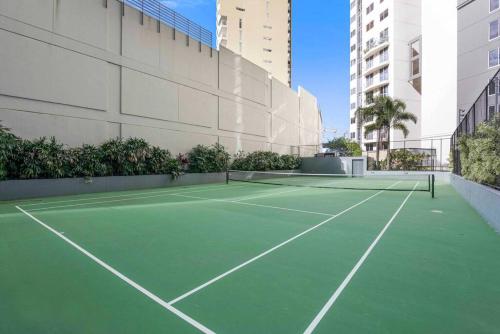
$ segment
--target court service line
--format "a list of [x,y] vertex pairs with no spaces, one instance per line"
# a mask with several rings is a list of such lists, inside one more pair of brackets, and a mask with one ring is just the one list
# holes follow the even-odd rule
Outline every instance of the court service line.
[[209,201],[214,201],[218,202],[236,204],[248,206],[260,207],[273,209],[287,211],[318,215],[327,216],[332,216],[333,214],[310,211],[280,207],[253,203],[249,203],[236,200],[230,200],[218,199],[202,197],[178,194],[173,196],[202,200]]
[[[302,232],[275,246],[246,261],[240,265],[236,266],[222,274],[219,275],[199,286],[170,301],[169,304],[172,305],[182,300],[204,288],[233,273],[242,268],[269,254],[293,241],[318,228],[336,218],[353,209],[375,197],[386,190],[382,190],[338,213]],[[399,183],[399,181],[387,188],[389,188]]]
[[343,281],[320,311],[309,325],[303,334],[311,334],[315,329],[322,319],[330,309],[341,294],[348,285],[354,276],[363,264],[374,248],[383,236],[405,205],[411,196],[414,192],[419,182],[417,182],[410,193],[406,197],[402,203],[387,223],[379,234],[365,252]]
[[[196,187],[179,187],[178,189],[174,189],[177,187],[171,187],[173,188],[157,191],[153,191],[136,193],[108,196],[82,198],[67,200],[54,201],[33,203],[23,204],[21,203],[20,205],[25,208],[29,206],[35,206],[49,204],[53,204],[74,202],[90,200],[94,200],[111,199],[116,198],[129,197],[141,195],[145,195],[160,194],[169,193],[181,190],[186,190],[195,191],[190,189]],[[223,187],[227,188],[229,186],[226,184],[222,185],[214,185],[210,187],[210,189],[203,188],[203,190],[215,190]],[[243,187],[241,186],[235,186],[231,188]],[[208,186],[207,184],[203,186]]]
[[97,257],[62,234],[18,206],[16,206],[17,209],[30,218],[66,242],[102,267],[110,272],[149,298],[161,306],[185,321],[202,332],[208,334],[214,334],[214,332],[168,303],[159,297],[132,280],[109,265]]
[[[104,201],[92,202],[73,204],[62,205],[56,206],[28,209],[29,212],[40,211],[61,208],[75,207],[96,204],[122,202],[125,201],[152,198],[164,196],[170,196],[182,194],[187,194],[203,192],[211,191],[215,191],[223,189],[223,190],[227,190],[227,188],[209,188],[211,189],[206,189],[177,193],[168,192],[158,193],[153,195],[145,196],[130,197]],[[240,187],[245,187],[243,186],[236,186],[229,189],[234,189]]]

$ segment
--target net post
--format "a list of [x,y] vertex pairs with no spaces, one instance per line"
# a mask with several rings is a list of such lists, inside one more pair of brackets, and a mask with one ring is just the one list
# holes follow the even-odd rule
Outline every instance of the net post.
[[229,169],[226,169],[226,184],[229,184]]
[[431,189],[431,174],[429,174],[428,177],[428,190],[430,193]]
[[432,198],[435,198],[435,176],[436,175],[432,174],[431,181],[431,190]]

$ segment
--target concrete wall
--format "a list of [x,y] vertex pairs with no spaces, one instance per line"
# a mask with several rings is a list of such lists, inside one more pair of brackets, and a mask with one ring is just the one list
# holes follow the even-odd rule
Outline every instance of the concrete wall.
[[489,41],[489,26],[490,22],[500,17],[500,12],[497,10],[491,13],[489,10],[489,0],[475,0],[471,1],[459,0],[458,15],[458,109],[468,111],[500,66],[489,68],[488,63],[488,55],[489,51],[500,47],[500,37]]
[[451,176],[450,183],[455,189],[471,206],[475,208],[478,212],[496,231],[500,233],[500,191],[491,188],[477,183],[466,180],[458,175],[452,174]]
[[[126,6],[122,17],[121,2],[114,0],[98,0],[0,0],[0,121],[17,135],[26,138],[53,136],[67,145],[98,144],[107,139],[117,137],[141,137],[174,153],[188,152],[194,145],[220,142],[234,154],[238,151],[273,150],[282,153],[298,153],[300,145],[320,145],[321,118],[315,97],[303,90],[298,94],[276,80],[271,80],[265,70],[223,48],[218,52],[162,24],[159,32],[157,21],[146,16],[141,25],[141,12]],[[307,150],[306,154],[312,154],[314,150]]]

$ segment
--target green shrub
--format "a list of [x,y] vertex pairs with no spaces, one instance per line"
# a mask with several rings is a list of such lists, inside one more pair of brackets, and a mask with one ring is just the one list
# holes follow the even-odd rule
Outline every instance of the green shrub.
[[[390,155],[390,170],[418,170],[422,169],[422,163],[428,156],[422,153],[415,153],[408,150],[402,149],[396,150],[391,150]],[[387,160],[381,161],[381,166],[384,170],[387,164]]]
[[100,148],[92,145],[83,145],[82,147],[69,149],[67,151],[68,177],[95,177],[108,175],[110,171],[107,165],[103,161],[102,152]]
[[119,138],[106,141],[101,145],[102,157],[103,161],[108,167],[108,173],[111,175],[119,175],[126,176],[147,174],[148,170],[147,165],[147,161],[149,157],[150,149],[149,144],[144,139],[136,138],[129,138],[125,140]]
[[222,172],[226,170],[230,159],[230,155],[226,152],[224,147],[218,143],[211,146],[198,145],[194,148],[188,153],[189,167],[189,171],[193,173],[203,173]]
[[66,176],[66,156],[65,151],[62,144],[58,143],[53,136],[49,139],[44,137],[34,140],[19,140],[12,153],[12,162],[9,166],[9,178],[31,179],[42,178],[60,178]]
[[290,170],[299,168],[301,162],[300,158],[292,155],[280,155],[276,153],[268,151],[257,151],[248,154],[240,152],[236,155],[231,168],[235,170],[260,171],[279,170]]
[[11,133],[10,133],[8,128],[4,127],[0,123],[0,181],[8,178],[10,166],[12,164],[13,154],[20,139]]
[[147,161],[147,166],[148,174],[171,174],[174,176],[180,175],[182,170],[180,162],[176,159],[172,157],[170,151],[162,149],[158,147],[152,147],[150,150]]
[[483,183],[496,186],[500,186],[500,115],[497,114],[495,118],[491,121],[479,124],[474,135],[466,136],[462,136],[459,141],[460,147],[460,158],[462,170],[461,171],[464,177],[475,182]]

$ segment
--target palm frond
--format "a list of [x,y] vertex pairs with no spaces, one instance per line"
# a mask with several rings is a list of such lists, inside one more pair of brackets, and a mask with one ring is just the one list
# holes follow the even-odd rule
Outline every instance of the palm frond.
[[392,128],[398,130],[399,130],[403,132],[405,139],[408,136],[409,132],[408,128],[407,127],[404,123],[398,122],[394,123],[393,122]]

